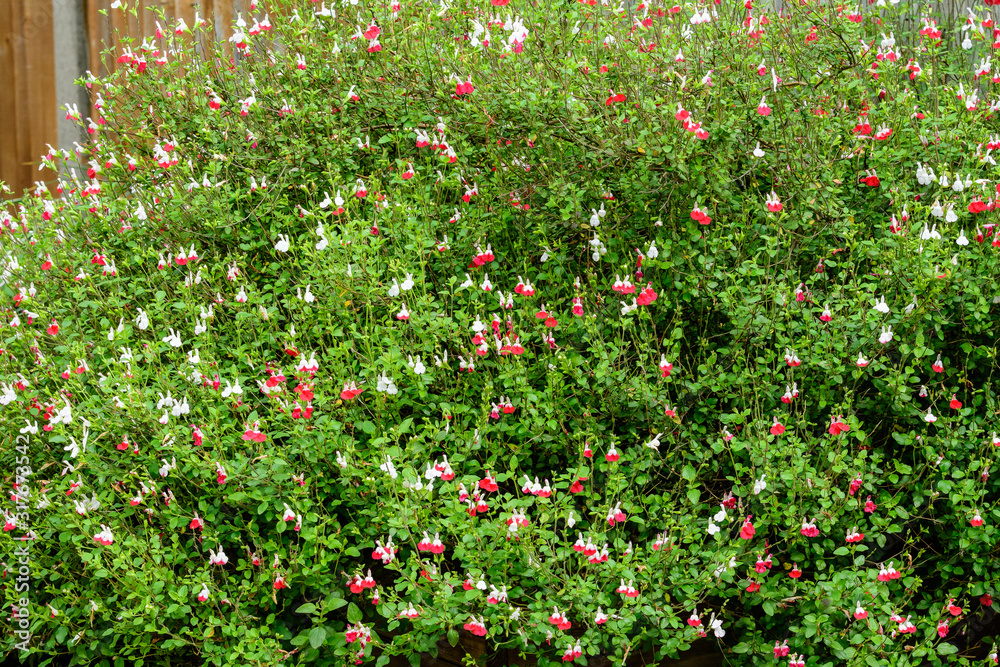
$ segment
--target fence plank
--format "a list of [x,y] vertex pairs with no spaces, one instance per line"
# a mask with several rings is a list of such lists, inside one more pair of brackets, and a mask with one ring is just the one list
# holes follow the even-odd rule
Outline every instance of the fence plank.
[[6,120],[0,124],[0,147],[4,147],[0,152],[0,178],[13,186],[17,186],[16,177],[19,170],[17,151],[9,148],[16,145],[16,124],[9,119],[16,119],[16,110],[17,96],[15,90],[13,27],[14,2],[0,4],[0,90],[5,91],[0,97],[0,117]]
[[55,86],[55,59],[51,0],[8,0],[0,5],[0,89],[3,93],[0,97],[0,147],[0,179],[8,182],[17,194],[37,180],[50,180],[56,175],[49,171],[37,172],[40,156],[46,152],[46,143],[58,144],[57,112]]

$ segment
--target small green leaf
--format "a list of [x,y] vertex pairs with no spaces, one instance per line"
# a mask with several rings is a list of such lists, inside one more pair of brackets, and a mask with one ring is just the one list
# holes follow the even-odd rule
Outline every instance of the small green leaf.
[[692,481],[697,477],[697,473],[694,467],[690,465],[685,465],[682,470],[682,478],[688,481]]
[[309,634],[309,643],[312,648],[317,649],[325,643],[327,633],[324,627],[318,626],[312,629]]
[[313,613],[317,610],[315,604],[311,603],[306,603],[301,605],[296,609],[296,613],[307,614]]
[[359,623],[362,619],[362,613],[359,607],[354,603],[352,602],[348,604],[347,619],[349,623]]

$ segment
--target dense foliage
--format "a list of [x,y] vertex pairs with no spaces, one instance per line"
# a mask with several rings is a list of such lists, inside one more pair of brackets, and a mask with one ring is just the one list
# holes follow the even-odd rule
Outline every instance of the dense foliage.
[[[115,74],[87,81],[99,103],[92,118],[68,109],[92,134],[82,153],[50,151],[45,164],[89,171],[30,193],[0,221],[0,430],[3,434],[5,600],[29,600],[31,648],[44,656],[70,655],[75,664],[377,664],[456,639],[461,628],[549,663],[648,651],[674,657],[707,633],[734,664],[851,665],[959,663],[988,654],[997,568],[998,481],[989,474],[999,440],[996,370],[1000,228],[995,225],[997,122],[991,8],[975,8],[954,28],[906,20],[904,4],[835,7],[804,2],[777,12],[738,3],[675,6],[656,0],[630,8],[555,0],[326,3],[276,0],[235,24],[230,41],[209,47],[204,21],[123,42]],[[30,591],[16,587],[21,536],[30,538]],[[5,647],[15,652],[17,618],[10,618]]]

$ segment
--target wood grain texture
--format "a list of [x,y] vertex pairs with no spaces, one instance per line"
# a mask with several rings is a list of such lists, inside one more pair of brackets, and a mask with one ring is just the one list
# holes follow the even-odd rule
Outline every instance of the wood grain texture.
[[57,110],[55,84],[55,58],[51,0],[6,0],[0,3],[0,105],[0,180],[7,182],[18,195],[36,180],[50,180],[56,175],[49,170],[38,171],[40,157],[47,151],[46,144],[58,144]]

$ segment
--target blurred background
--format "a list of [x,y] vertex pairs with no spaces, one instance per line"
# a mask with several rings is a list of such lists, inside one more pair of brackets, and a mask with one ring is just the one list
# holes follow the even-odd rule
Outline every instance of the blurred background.
[[123,45],[115,34],[135,38],[132,48],[136,50],[144,37],[154,37],[158,19],[166,32],[180,18],[193,27],[196,14],[211,20],[216,30],[215,39],[223,39],[238,11],[248,16],[249,0],[120,0],[129,11],[110,8],[116,0],[0,0],[0,180],[9,184],[16,198],[37,180],[50,181],[58,176],[49,170],[39,171],[40,157],[47,152],[47,144],[72,151],[74,142],[85,143],[87,135],[79,125],[66,120],[65,104],[76,104],[83,118],[95,115],[87,89],[74,83],[89,71],[99,77],[115,66],[114,58],[102,58],[103,43],[113,44],[117,53]]

